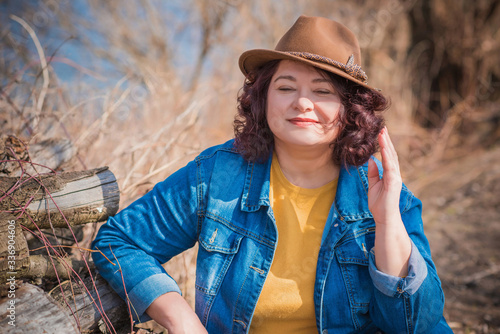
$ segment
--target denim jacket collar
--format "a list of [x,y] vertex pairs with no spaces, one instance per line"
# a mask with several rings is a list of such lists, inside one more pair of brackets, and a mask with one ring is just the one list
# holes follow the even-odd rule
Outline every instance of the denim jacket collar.
[[[335,200],[335,208],[341,220],[348,222],[373,217],[368,207],[367,194],[368,189],[367,168],[367,164],[360,167],[350,166],[346,168],[341,166],[337,188],[337,194]],[[270,171],[272,159],[272,153],[264,163],[253,162],[249,163],[247,168],[241,204],[241,210],[247,212],[258,211],[261,206],[269,206]]]
[[247,168],[241,204],[241,210],[247,212],[258,211],[261,206],[270,206],[269,196],[270,178],[270,171],[272,159],[272,153],[265,163],[254,162],[250,162]]

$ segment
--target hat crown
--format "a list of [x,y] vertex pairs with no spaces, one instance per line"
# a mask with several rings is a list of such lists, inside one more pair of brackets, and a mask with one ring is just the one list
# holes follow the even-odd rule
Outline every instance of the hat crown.
[[276,51],[289,52],[305,52],[328,58],[341,63],[347,63],[352,55],[354,63],[361,66],[361,56],[359,44],[353,32],[343,25],[337,22],[321,17],[310,17],[301,15],[294,24],[279,41],[275,48]]
[[309,17],[304,15],[299,17],[293,25],[280,40],[274,50],[268,49],[256,49],[243,52],[239,59],[239,66],[242,72],[246,76],[266,63],[275,60],[291,60],[304,63],[340,76],[365,87],[372,89],[367,83],[368,77],[361,67],[361,54],[358,41],[353,32],[343,25],[335,21],[320,17]]

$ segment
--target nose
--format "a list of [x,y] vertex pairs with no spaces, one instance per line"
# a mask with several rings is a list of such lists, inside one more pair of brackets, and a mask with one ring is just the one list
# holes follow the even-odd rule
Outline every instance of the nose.
[[296,101],[296,108],[301,112],[305,112],[312,111],[314,108],[314,103],[307,97],[303,96],[299,96]]

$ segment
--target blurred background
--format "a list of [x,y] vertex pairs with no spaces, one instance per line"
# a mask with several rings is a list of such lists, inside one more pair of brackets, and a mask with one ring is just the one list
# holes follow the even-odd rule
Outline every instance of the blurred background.
[[[69,145],[72,153],[58,169],[79,170],[108,166],[117,178],[121,193],[121,209],[146,192],[205,148],[232,139],[237,94],[244,81],[236,63],[240,54],[249,48],[271,48],[300,15],[323,16],[342,22],[358,36],[362,51],[363,68],[368,75],[369,84],[380,89],[393,103],[384,116],[398,151],[406,185],[424,202],[424,224],[447,299],[445,315],[456,333],[500,333],[500,103],[500,0],[292,0],[288,1],[244,0],[0,0],[0,135],[14,135],[31,145],[59,140]],[[194,297],[194,250],[175,258],[167,266],[192,304]]]

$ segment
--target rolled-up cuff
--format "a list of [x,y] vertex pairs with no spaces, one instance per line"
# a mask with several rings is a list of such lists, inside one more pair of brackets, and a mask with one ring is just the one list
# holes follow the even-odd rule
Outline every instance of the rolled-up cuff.
[[415,244],[411,240],[411,252],[408,264],[408,274],[405,278],[389,275],[378,270],[375,264],[375,255],[373,249],[370,251],[369,264],[369,272],[375,287],[384,294],[390,297],[397,297],[403,294],[412,295],[417,291],[427,276],[427,266],[425,261]]
[[181,295],[181,292],[175,280],[166,274],[162,273],[148,277],[135,286],[132,290],[127,293],[132,306],[132,313],[134,320],[138,320],[141,322],[145,322],[151,320],[151,317],[145,313],[146,310],[157,297],[169,292],[177,292]]

